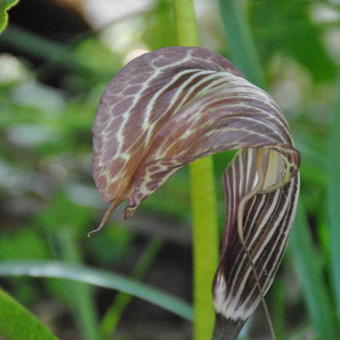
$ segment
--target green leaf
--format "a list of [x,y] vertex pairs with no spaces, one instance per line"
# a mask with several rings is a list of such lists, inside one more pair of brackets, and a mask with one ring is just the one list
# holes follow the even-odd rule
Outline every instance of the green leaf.
[[[330,226],[330,243],[331,269],[332,281],[334,289],[336,305],[339,321],[340,319],[340,245],[340,187],[340,160],[339,156],[340,136],[340,95],[338,95],[337,102],[333,116],[331,128],[331,133],[329,141],[329,147],[328,160],[329,164],[328,175],[328,210]],[[340,78],[339,76],[338,88],[340,91]]]
[[269,0],[250,1],[252,11],[251,16],[255,36],[255,40],[259,49],[261,60],[267,62],[272,58],[274,54],[281,53],[286,56],[291,57],[307,68],[316,81],[326,81],[332,79],[336,70],[333,62],[327,53],[322,38],[322,31],[319,25],[312,21],[310,14],[310,7],[314,1],[298,0],[275,1]]
[[8,15],[7,11],[19,2],[19,0],[0,0],[0,32],[2,32],[5,28],[8,22]]
[[264,86],[264,77],[254,42],[252,36],[247,18],[243,6],[239,0],[219,0],[220,10],[222,20],[228,44],[228,52],[232,61],[246,76],[249,81],[259,86]]
[[35,317],[22,306],[0,288],[0,338],[4,337],[7,340],[46,340],[56,340],[57,338]]
[[291,259],[299,278],[309,313],[315,329],[320,339],[325,340],[334,340],[336,332],[336,322],[332,308],[329,293],[323,280],[322,266],[317,252],[314,246],[307,221],[304,206],[300,203],[297,213],[295,226],[293,227],[289,243],[289,248]]
[[134,281],[121,275],[109,273],[102,270],[93,269],[82,265],[73,265],[55,261],[5,261],[0,264],[0,276],[21,276],[28,275],[34,277],[44,277],[68,279],[85,283],[105,288],[115,289],[135,296],[147,301],[186,319],[192,321],[193,315],[191,306],[177,298],[152,287]]

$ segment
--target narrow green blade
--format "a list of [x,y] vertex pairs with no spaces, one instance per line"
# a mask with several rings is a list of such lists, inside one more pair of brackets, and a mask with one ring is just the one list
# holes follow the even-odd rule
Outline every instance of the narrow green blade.
[[44,277],[68,279],[85,283],[105,288],[115,289],[135,296],[147,301],[186,319],[192,321],[193,319],[193,314],[191,306],[177,298],[172,296],[157,289],[134,281],[123,276],[95,269],[80,265],[73,265],[55,261],[5,261],[0,264],[0,276],[22,276],[26,275],[34,277]]
[[[75,320],[84,340],[100,340],[100,336],[98,332],[98,327],[96,317],[96,309],[94,303],[92,287],[84,283],[69,281],[65,281],[64,284],[67,291],[72,308],[72,312]],[[75,236],[63,227],[59,232],[57,238],[64,260],[69,263],[80,264],[82,263],[81,254]]]
[[264,77],[250,28],[244,10],[242,1],[236,0],[219,0],[220,10],[222,20],[227,40],[227,45],[231,60],[247,77],[249,81],[259,86],[264,86]]
[[[100,323],[100,332],[103,338],[109,337],[111,333],[114,333],[121,319],[123,313],[131,300],[134,296],[121,292],[119,292],[115,298],[113,303],[107,310]],[[137,280],[141,280],[145,273],[148,269],[156,257],[158,252],[161,248],[163,244],[163,240],[157,237],[153,237],[150,241],[132,271],[130,277]]]
[[291,236],[289,242],[289,250],[292,262],[298,275],[309,313],[314,326],[319,338],[323,340],[334,340],[336,332],[336,322],[330,301],[330,297],[323,279],[322,266],[318,260],[318,255],[313,243],[307,222],[306,215],[303,205],[300,200],[299,207],[297,213],[295,225],[292,229]]

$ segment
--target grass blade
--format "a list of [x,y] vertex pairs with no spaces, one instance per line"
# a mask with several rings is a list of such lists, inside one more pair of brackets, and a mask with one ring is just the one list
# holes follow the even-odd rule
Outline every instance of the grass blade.
[[249,81],[259,86],[263,86],[264,82],[264,77],[258,56],[252,36],[248,21],[244,12],[244,2],[237,0],[219,0],[220,11],[228,44],[228,50],[230,58],[235,65],[244,73]]
[[336,326],[335,318],[330,301],[329,293],[326,289],[325,281],[324,283],[321,263],[318,260],[318,255],[313,243],[307,221],[304,205],[300,202],[296,218],[295,226],[293,227],[288,247],[292,262],[298,275],[302,288],[302,292],[305,296],[305,299],[310,316],[316,331],[320,339],[325,340],[335,340]]
[[[115,298],[113,304],[109,307],[104,316],[100,324],[100,332],[103,338],[109,337],[115,330],[127,305],[128,305],[132,298],[132,296],[126,293],[120,292]],[[154,237],[149,243],[146,248],[142,255],[133,269],[130,277],[137,280],[141,279],[149,267],[156,256],[158,252],[161,248],[163,244],[163,240],[156,237]]]
[[37,340],[35,339],[44,340],[58,340],[44,325],[22,306],[0,288],[0,338],[3,337],[8,340]]
[[[339,155],[340,137],[340,94],[338,96],[331,126],[331,133],[329,143],[328,163],[329,167],[328,172],[328,211],[330,227],[330,244],[331,266],[331,274],[335,298],[338,319],[340,323],[340,245],[340,186],[340,159]],[[338,94],[340,90],[340,76],[338,77]]]
[[[79,331],[81,332],[83,340],[99,340],[100,338],[97,329],[97,323],[94,303],[92,293],[92,287],[82,283],[69,281],[65,281],[64,284],[65,284],[72,307],[73,316],[77,323]],[[75,236],[66,229],[62,229],[57,236],[59,245],[63,254],[62,255],[65,261],[69,263],[79,264],[82,262],[80,253],[76,243]]]
[[272,288],[273,292],[272,305],[273,325],[276,332],[276,334],[277,340],[283,340],[287,339],[286,335],[285,334],[285,299],[284,284],[281,280],[277,280],[279,281],[276,281]]
[[121,275],[111,273],[101,270],[93,269],[83,265],[67,264],[56,261],[4,261],[0,263],[0,276],[20,276],[45,277],[67,279],[85,283],[100,287],[118,290],[135,296],[158,306],[190,321],[194,320],[191,306],[176,297],[172,296],[157,289],[134,281]]

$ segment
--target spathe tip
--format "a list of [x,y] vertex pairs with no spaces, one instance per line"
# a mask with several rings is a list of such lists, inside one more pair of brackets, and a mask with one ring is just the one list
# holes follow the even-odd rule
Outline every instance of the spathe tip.
[[105,223],[101,222],[99,226],[96,228],[87,233],[87,237],[90,237],[94,234],[98,232],[104,227]]
[[109,219],[112,213],[119,204],[120,204],[121,200],[114,199],[111,203],[110,205],[105,212],[101,221],[98,227],[88,232],[87,236],[90,237],[94,234],[100,231],[105,226]]

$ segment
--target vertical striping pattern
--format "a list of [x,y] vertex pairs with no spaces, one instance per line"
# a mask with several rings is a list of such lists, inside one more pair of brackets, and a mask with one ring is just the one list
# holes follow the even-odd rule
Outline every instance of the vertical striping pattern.
[[[258,172],[254,161],[259,151],[252,148],[246,148],[241,150],[228,167],[224,175],[224,184],[226,204],[226,233],[221,256],[221,261],[215,277],[213,293],[216,312],[224,317],[224,323],[234,323],[238,325],[245,322],[261,301],[261,295],[256,281],[258,280],[263,294],[267,292],[272,282],[281,260],[295,213],[299,188],[299,175],[295,176],[287,183],[278,189],[269,193],[258,193],[251,197],[246,203],[241,213],[243,217],[242,228],[246,248],[250,254],[242,251],[243,247],[237,230],[238,214],[240,207],[240,202],[246,193],[250,192],[258,180]],[[268,154],[272,151],[266,150],[264,169],[268,166]],[[256,278],[249,259],[253,262],[257,277]]]
[[[262,294],[268,290],[283,254],[292,220],[294,216],[299,184],[298,170],[300,157],[293,144],[286,120],[273,100],[266,92],[247,81],[239,71],[226,59],[206,49],[197,47],[169,47],[142,55],[129,63],[113,78],[101,99],[93,128],[94,151],[93,168],[95,182],[104,199],[110,203],[110,207],[104,219],[124,200],[128,200],[124,217],[129,217],[143,200],[155,191],[173,174],[188,163],[204,156],[231,149],[241,149],[224,174],[224,184],[226,200],[226,233],[222,248],[221,260],[215,279],[213,292],[216,311],[226,320],[232,320],[228,324],[241,324],[240,320],[246,320],[259,303]],[[258,275],[260,288],[254,277],[254,269]]]

